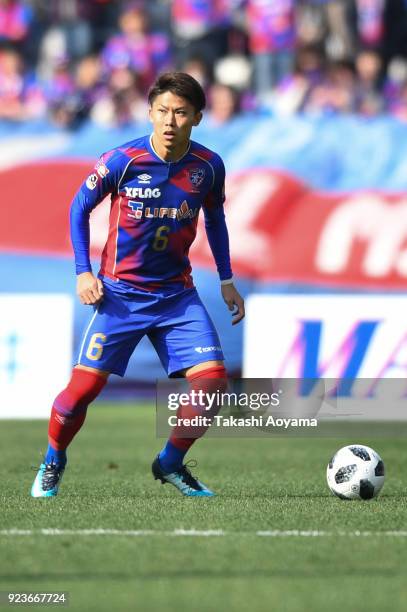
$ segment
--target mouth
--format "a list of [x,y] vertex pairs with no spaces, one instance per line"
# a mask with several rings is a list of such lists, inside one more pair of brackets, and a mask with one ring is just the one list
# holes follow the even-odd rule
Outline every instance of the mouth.
[[175,132],[171,131],[168,131],[164,132],[164,137],[167,138],[171,139],[175,137]]

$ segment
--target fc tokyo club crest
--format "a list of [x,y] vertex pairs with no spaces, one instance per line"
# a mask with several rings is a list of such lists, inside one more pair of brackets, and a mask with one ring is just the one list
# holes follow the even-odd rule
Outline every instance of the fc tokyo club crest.
[[205,177],[205,170],[202,168],[197,167],[199,168],[194,168],[190,170],[189,171],[189,178],[191,182],[194,187],[197,187],[201,185]]

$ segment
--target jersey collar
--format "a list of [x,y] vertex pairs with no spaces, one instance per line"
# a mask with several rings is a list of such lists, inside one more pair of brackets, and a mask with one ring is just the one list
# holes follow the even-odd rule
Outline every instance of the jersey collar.
[[171,161],[165,160],[159,156],[157,152],[155,150],[152,142],[152,138],[153,134],[151,134],[150,137],[147,137],[147,145],[149,150],[152,155],[162,162],[168,164],[175,164],[179,162],[188,155],[189,152],[191,147],[191,139],[189,142],[188,147],[184,153],[180,158]]

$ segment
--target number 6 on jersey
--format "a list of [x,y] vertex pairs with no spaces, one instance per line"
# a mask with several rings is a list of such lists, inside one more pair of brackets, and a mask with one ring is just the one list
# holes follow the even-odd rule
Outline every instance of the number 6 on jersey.
[[100,359],[102,355],[103,349],[103,343],[106,342],[107,336],[103,333],[94,333],[91,338],[89,344],[86,354],[86,357],[91,360],[96,361]]
[[157,229],[153,243],[153,249],[156,251],[163,251],[167,248],[169,239],[168,234],[171,228],[165,225],[161,226]]

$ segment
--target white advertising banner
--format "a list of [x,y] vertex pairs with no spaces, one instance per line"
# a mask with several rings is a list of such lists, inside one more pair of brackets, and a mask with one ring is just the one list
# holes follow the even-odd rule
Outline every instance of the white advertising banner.
[[0,294],[0,418],[45,418],[49,416],[53,399],[63,388],[69,379],[72,363],[73,321],[73,301],[71,296],[62,294]]
[[325,294],[311,295],[298,294],[294,295],[259,294],[250,296],[247,302],[247,315],[245,324],[243,373],[245,378],[302,379],[325,379],[331,381],[331,392],[336,394],[337,407],[344,415],[344,408],[352,413],[359,410],[365,419],[367,412],[373,418],[406,419],[407,412],[407,295],[357,295],[353,294],[329,295]]

